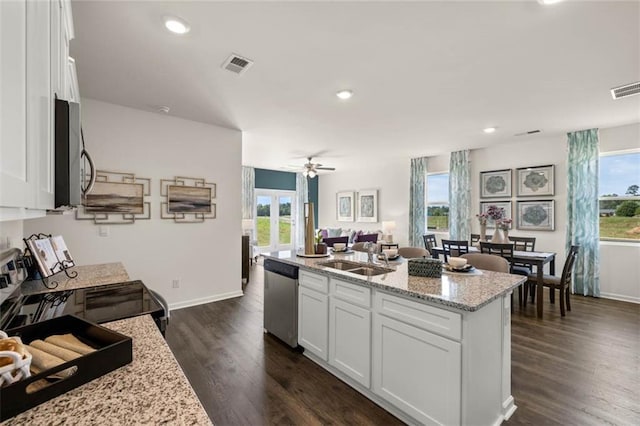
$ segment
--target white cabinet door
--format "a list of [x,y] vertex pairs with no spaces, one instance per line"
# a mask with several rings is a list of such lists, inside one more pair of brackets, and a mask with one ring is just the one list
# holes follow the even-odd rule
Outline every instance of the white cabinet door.
[[328,296],[313,290],[301,286],[299,287],[298,326],[298,343],[308,351],[312,353],[324,361],[327,361],[328,355],[327,351],[328,343]]
[[34,165],[37,171],[35,184],[33,190],[36,196],[35,209],[54,209],[54,162],[53,139],[53,106],[51,84],[51,9],[52,3],[48,1],[28,1],[27,6],[27,143],[29,147],[33,147],[34,154],[29,156],[30,164]]
[[330,301],[329,330],[329,364],[333,366],[367,388],[370,388],[371,356],[371,315],[370,311],[333,297]]
[[460,424],[461,416],[461,344],[380,314],[375,314],[373,324],[373,391],[380,396],[417,420],[422,424]]
[[27,26],[27,3],[23,1],[0,1],[0,160],[0,207],[35,207],[35,192],[31,189],[36,178],[35,169],[28,161],[34,154],[27,142],[26,132],[27,100],[26,94],[27,80],[26,58]]

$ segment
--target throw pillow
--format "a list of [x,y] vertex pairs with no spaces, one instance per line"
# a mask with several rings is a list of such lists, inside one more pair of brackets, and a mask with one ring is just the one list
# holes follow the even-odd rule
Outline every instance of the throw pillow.
[[328,233],[328,237],[330,238],[337,237],[341,236],[342,232],[342,229],[340,228],[329,228],[327,229]]

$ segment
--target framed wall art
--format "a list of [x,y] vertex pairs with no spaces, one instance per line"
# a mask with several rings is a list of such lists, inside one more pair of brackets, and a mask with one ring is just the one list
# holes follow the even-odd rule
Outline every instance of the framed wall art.
[[[513,219],[512,206],[512,201],[484,201],[480,203],[480,213],[487,213],[489,206],[495,205],[495,206],[504,210],[504,219]],[[488,217],[487,222],[487,228],[495,228],[495,221]],[[513,221],[509,228],[512,229],[513,227]]]
[[96,175],[96,180],[92,190],[83,197],[83,203],[76,211],[76,220],[92,220],[97,224],[131,224],[138,220],[150,220],[150,202],[145,201],[145,197],[150,196],[150,179],[137,177],[132,173],[125,173],[97,170]]
[[216,204],[212,202],[216,195],[216,184],[207,182],[203,178],[176,177],[173,179],[161,179],[161,196],[166,197],[165,201],[161,202],[161,219],[172,219],[178,223],[198,223],[202,222],[206,219],[216,219]]
[[516,170],[517,180],[517,197],[540,196],[554,196],[554,179],[555,169],[554,165],[547,165],[545,166],[519,168]]
[[530,201],[517,201],[517,229],[526,230],[532,230],[553,231],[554,229],[555,204],[554,200],[540,200]]
[[378,222],[377,216],[377,202],[378,190],[364,190],[359,192],[358,191],[357,202],[357,222]]
[[512,176],[511,169],[502,169],[504,170],[485,171],[480,173],[480,182],[481,186],[480,195],[481,198],[490,198],[511,197],[512,191]]
[[345,191],[341,192],[338,192],[336,196],[336,204],[337,220],[343,222],[353,222],[355,217],[354,210],[354,203],[355,193],[352,191]]

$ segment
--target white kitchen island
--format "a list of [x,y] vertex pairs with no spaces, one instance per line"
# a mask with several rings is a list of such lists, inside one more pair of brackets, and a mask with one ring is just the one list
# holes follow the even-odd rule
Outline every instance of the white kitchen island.
[[[411,424],[478,425],[499,424],[510,417],[516,408],[511,392],[511,360],[510,293],[524,281],[526,277],[480,270],[479,275],[459,274],[445,274],[440,278],[409,277],[406,262],[389,264],[396,271],[370,277],[321,266],[331,258],[318,259],[300,258],[288,251],[264,255],[270,259],[299,266],[298,317],[298,341],[305,355],[402,420]],[[366,261],[366,254],[355,253],[350,255],[338,255],[330,259]]]

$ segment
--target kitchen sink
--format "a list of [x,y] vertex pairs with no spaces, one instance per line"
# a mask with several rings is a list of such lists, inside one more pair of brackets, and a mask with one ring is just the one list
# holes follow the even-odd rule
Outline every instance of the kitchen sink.
[[394,270],[389,268],[375,267],[359,267],[359,268],[348,270],[347,272],[370,277],[388,273],[390,272],[394,272]]
[[395,272],[395,269],[373,266],[367,263],[339,260],[332,260],[320,263],[317,265],[340,270],[360,275],[369,277],[384,274],[391,272]]

